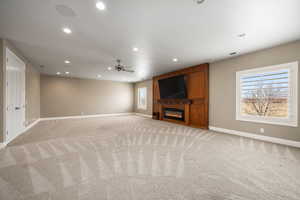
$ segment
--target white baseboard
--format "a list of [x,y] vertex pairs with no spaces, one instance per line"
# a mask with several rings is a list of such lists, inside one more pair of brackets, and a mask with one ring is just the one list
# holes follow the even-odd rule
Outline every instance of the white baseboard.
[[[273,143],[285,145],[300,148],[300,142],[289,140],[278,138],[267,136],[258,135],[253,133],[239,131],[221,128],[210,126],[209,125],[209,129],[213,131],[225,133],[254,139]],[[68,119],[76,119],[87,118],[102,117],[121,116],[132,115],[136,115],[149,118],[153,118],[151,117],[153,116],[144,114],[138,113],[117,113],[113,114],[108,114],[90,115],[74,116],[62,117],[42,118],[38,119],[25,128],[20,135],[24,133],[33,127],[41,121],[53,120]],[[3,148],[10,142],[16,138],[12,138],[12,139],[3,143],[0,143],[0,149]]]
[[17,137],[21,135],[33,127],[42,120],[40,118],[36,120],[32,123],[23,129],[21,133],[13,138],[12,138],[9,140],[2,143],[0,143],[0,149],[6,147],[7,143],[8,144]]
[[26,129],[23,130],[23,133],[27,131],[33,127],[41,121],[41,118],[40,118],[36,120],[28,126],[24,128]]
[[152,118],[152,115],[150,115],[139,113],[135,113],[135,115],[142,116],[143,117]]
[[209,129],[213,131],[230,134],[254,139],[269,142],[284,145],[300,148],[300,142],[289,140],[278,138],[267,136],[258,135],[253,133],[239,131],[227,129],[210,126],[209,125]]
[[112,114],[105,114],[89,115],[84,115],[74,116],[58,117],[41,118],[41,121],[55,120],[70,119],[77,119],[90,118],[103,117],[120,116],[132,115],[135,113],[116,113]]

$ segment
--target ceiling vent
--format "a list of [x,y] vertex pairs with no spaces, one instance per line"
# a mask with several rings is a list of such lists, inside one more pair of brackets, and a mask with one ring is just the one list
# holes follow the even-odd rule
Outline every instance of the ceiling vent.
[[55,7],[57,12],[62,16],[67,17],[76,17],[76,15],[75,11],[71,8],[65,5],[56,5]]
[[200,4],[204,3],[205,0],[193,0],[198,4]]

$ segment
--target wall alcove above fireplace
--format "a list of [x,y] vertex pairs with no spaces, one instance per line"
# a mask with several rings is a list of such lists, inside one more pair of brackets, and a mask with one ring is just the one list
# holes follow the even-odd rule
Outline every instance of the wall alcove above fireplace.
[[[203,64],[196,66],[161,75],[153,78],[153,113],[156,113],[153,117],[157,119],[157,115],[159,120],[162,120],[199,128],[208,129],[208,94],[209,81],[208,83],[209,64]],[[167,99],[161,98],[160,94],[159,81],[162,80],[182,75],[185,77],[186,91],[186,98],[180,99],[173,99],[169,98]],[[166,111],[168,111],[168,115],[166,115]],[[172,110],[177,112],[172,112]]]

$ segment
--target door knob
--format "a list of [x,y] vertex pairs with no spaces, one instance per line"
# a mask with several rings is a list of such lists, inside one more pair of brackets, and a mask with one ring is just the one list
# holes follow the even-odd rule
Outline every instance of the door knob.
[[15,107],[15,110],[20,110],[22,108],[20,107]]

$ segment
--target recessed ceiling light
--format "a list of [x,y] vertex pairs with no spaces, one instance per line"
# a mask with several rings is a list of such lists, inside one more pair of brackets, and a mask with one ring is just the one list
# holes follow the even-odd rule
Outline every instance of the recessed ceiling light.
[[65,74],[70,74],[70,72],[65,72]]
[[99,75],[96,76],[99,78],[103,77],[99,74]]
[[178,62],[178,58],[173,58],[173,62]]
[[60,75],[62,73],[58,72],[57,71],[56,75]]
[[134,47],[133,50],[134,52],[138,52],[140,50],[136,47]]
[[237,52],[232,52],[228,55],[232,56],[237,54]]
[[112,67],[108,67],[107,69],[111,71],[112,69]]
[[96,3],[96,7],[100,10],[105,10],[106,9],[106,5],[101,1],[100,1]]
[[73,31],[69,28],[65,27],[64,29],[63,27],[63,32],[67,34],[71,34],[72,32]]
[[68,60],[63,61],[66,63],[64,64],[68,64],[72,63]]

